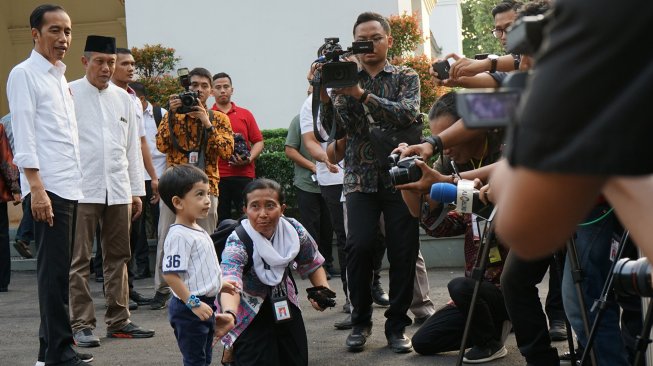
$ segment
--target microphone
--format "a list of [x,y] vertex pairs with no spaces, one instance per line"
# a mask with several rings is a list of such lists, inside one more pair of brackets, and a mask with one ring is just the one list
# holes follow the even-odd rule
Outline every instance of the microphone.
[[436,183],[431,186],[430,197],[432,200],[444,203],[456,203],[456,211],[462,213],[472,213],[485,218],[489,217],[493,207],[492,204],[485,205],[479,198],[479,191],[473,187],[473,181],[465,180],[460,180],[457,186],[450,183]]

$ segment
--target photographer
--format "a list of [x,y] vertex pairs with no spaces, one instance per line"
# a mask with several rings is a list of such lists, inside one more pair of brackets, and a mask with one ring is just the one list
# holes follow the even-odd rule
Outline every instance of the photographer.
[[[472,215],[450,211],[439,202],[433,201],[414,192],[403,190],[402,195],[412,215],[419,218],[422,226],[428,234],[436,237],[451,236],[465,234],[465,277],[453,279],[447,286],[452,300],[430,317],[414,335],[412,341],[416,351],[424,355],[431,355],[460,349],[465,322],[469,309],[475,281],[470,277],[479,249],[479,238],[473,227],[476,220]],[[490,260],[480,287],[479,296],[474,311],[469,342],[470,350],[465,353],[464,362],[481,363],[504,357],[508,353],[503,344],[509,328],[508,318],[499,284],[499,280],[507,252],[502,246],[494,242]],[[501,140],[490,134],[469,140],[445,151],[446,157],[435,162],[435,169],[450,178],[454,174],[449,161],[454,161],[461,171],[470,170],[495,161],[501,157]],[[439,98],[429,112],[430,127],[432,132],[436,133],[449,127],[460,118],[457,114],[454,93],[448,93]]]
[[[189,90],[198,94],[193,106],[182,105],[182,101],[178,95],[171,95],[169,101],[169,111],[163,118],[158,128],[157,139],[157,149],[167,155],[168,166],[183,164],[189,164],[194,165],[203,170],[209,178],[209,192],[211,203],[207,219],[198,219],[198,224],[208,232],[213,232],[217,225],[218,185],[220,180],[217,163],[218,158],[229,159],[233,153],[234,145],[233,133],[228,117],[223,113],[211,110],[207,111],[206,102],[211,93],[212,79],[210,72],[203,68],[195,68],[188,73],[189,83]],[[156,293],[151,303],[151,309],[162,309],[170,296],[170,289],[162,276],[161,265],[163,244],[169,228],[175,219],[174,213],[165,205],[160,203],[155,284]],[[191,109],[186,113],[178,113],[186,109]]]
[[[412,348],[410,340],[404,335],[405,327],[412,322],[406,314],[411,304],[416,257],[418,250],[418,222],[409,213],[398,192],[393,189],[387,169],[387,161],[380,161],[379,155],[389,155],[391,150],[377,152],[370,134],[377,132],[383,137],[395,130],[408,128],[416,123],[419,110],[419,77],[413,69],[394,66],[387,61],[387,52],[393,41],[388,21],[381,15],[369,12],[360,14],[353,28],[355,41],[373,41],[375,51],[360,56],[359,83],[353,86],[332,90],[335,95],[333,102],[323,87],[320,91],[321,106],[320,111],[322,126],[330,125],[334,117],[340,128],[346,131],[345,174],[343,187],[348,213],[347,262],[353,328],[345,343],[350,351],[359,351],[363,349],[372,329],[372,299],[369,289],[372,278],[374,244],[380,215],[383,211],[387,238],[387,252],[390,265],[390,306],[386,313],[385,335],[392,350],[399,353],[410,352]],[[372,118],[379,127],[371,126]]]

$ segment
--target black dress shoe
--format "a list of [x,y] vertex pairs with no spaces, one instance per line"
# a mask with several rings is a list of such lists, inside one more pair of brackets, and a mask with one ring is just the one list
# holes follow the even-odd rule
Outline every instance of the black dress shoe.
[[371,291],[372,298],[374,303],[381,306],[389,306],[390,304],[389,297],[387,293],[385,292],[380,283],[376,283],[372,286]]
[[367,338],[371,335],[372,325],[371,323],[366,325],[359,325],[353,326],[352,331],[346,340],[346,344],[348,351],[353,352],[358,352],[363,350],[366,343]]
[[140,306],[141,305],[149,305],[153,299],[151,298],[146,297],[134,290],[131,290],[129,294],[129,298],[135,302]]
[[138,308],[138,304],[134,301],[130,299],[129,298],[128,307],[130,311],[137,310]]
[[412,351],[412,345],[411,340],[407,338],[403,332],[386,332],[386,337],[389,347],[396,353],[407,353]]
[[340,321],[336,321],[333,326],[337,329],[342,330],[352,329],[351,315],[347,315],[344,319]]

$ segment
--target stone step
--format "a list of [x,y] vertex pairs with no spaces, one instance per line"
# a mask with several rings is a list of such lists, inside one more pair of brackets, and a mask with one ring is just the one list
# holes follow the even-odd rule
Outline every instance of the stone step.
[[[425,260],[427,268],[448,268],[455,267],[459,268],[464,265],[463,236],[447,238],[434,238],[427,235],[420,229],[420,249]],[[10,248],[12,263],[12,270],[17,271],[32,271],[36,270],[36,259],[23,259],[15,250],[13,246],[14,240],[15,230],[10,230]],[[149,239],[148,242],[150,249],[150,268],[154,268],[155,255],[156,251],[156,239]],[[333,254],[334,252],[334,267],[339,268],[338,260],[334,242]],[[389,269],[389,264],[386,256],[383,261],[382,269]],[[30,242],[32,252],[36,257],[36,250],[34,246],[34,242]]]

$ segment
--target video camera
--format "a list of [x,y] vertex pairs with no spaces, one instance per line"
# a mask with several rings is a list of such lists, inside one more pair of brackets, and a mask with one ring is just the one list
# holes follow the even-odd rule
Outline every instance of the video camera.
[[194,111],[193,107],[198,105],[199,93],[189,90],[190,85],[190,81],[188,68],[181,68],[177,70],[178,77],[181,85],[184,87],[185,91],[177,95],[181,101],[182,105],[176,112],[180,114],[185,114]]
[[320,74],[315,76],[320,81],[322,86],[329,88],[340,88],[352,86],[358,83],[358,67],[355,62],[347,61],[341,61],[342,56],[348,56],[354,54],[374,53],[374,46],[372,41],[358,41],[352,42],[352,46],[345,50],[339,43],[339,38],[333,37],[331,38],[325,38],[325,42],[320,48],[322,54],[316,62],[323,63]]
[[388,161],[390,166],[389,173],[393,186],[416,182],[422,177],[422,172],[415,162],[417,160],[423,160],[417,155],[400,159],[400,155],[395,153],[388,156]]
[[[456,93],[457,110],[467,128],[498,128],[510,126],[514,121],[516,108],[519,103],[521,95],[528,82],[528,72],[516,72],[508,75],[500,89],[483,89],[463,90]],[[517,20],[507,31],[507,44],[506,49],[509,53],[518,54],[532,55],[538,51],[542,42],[544,28],[550,18],[549,14],[544,15],[524,16]]]

